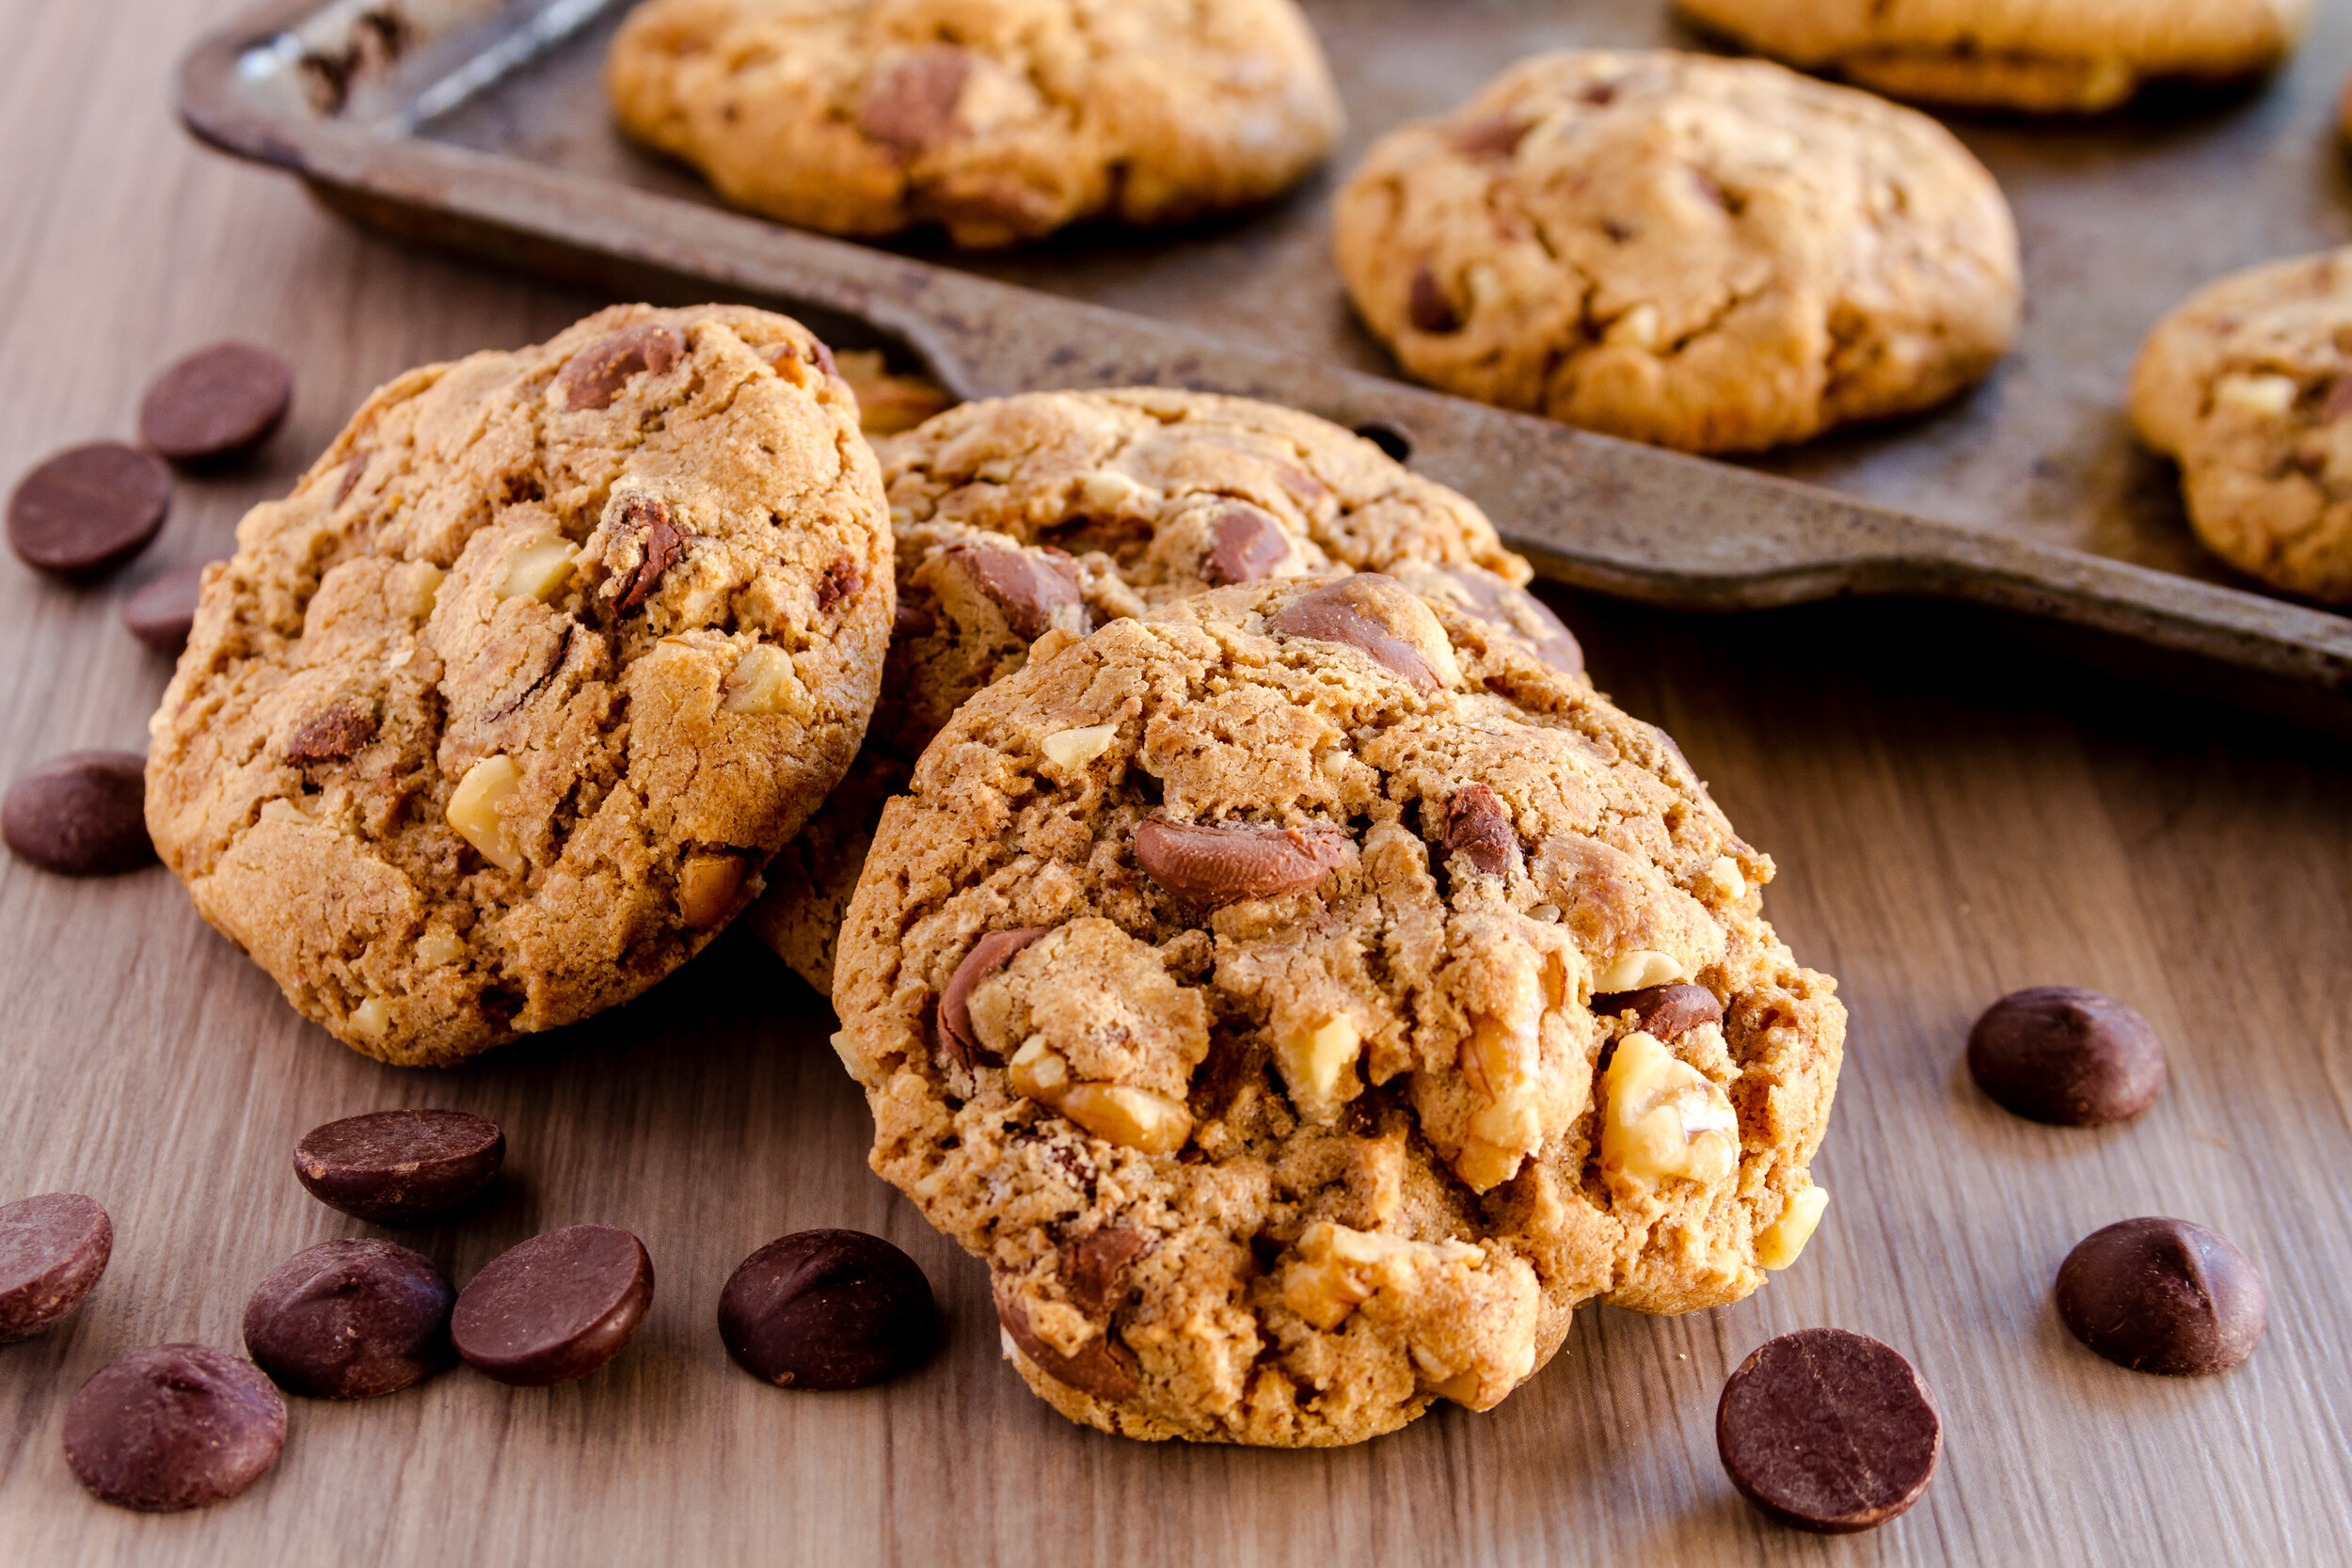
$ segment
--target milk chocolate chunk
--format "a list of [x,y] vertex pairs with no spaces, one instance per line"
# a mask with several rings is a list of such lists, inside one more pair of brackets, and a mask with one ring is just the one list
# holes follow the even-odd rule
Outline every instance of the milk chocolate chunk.
[[1153,881],[1177,896],[1216,903],[1284,895],[1312,887],[1346,858],[1342,837],[1334,829],[1177,823],[1155,816],[1140,824],[1134,842],[1137,862]]
[[296,727],[287,741],[287,759],[298,765],[341,761],[351,756],[373,737],[378,724],[373,715],[347,705],[336,705],[320,711]]
[[1009,630],[1025,641],[1033,641],[1050,628],[1057,612],[1082,604],[1075,568],[1060,560],[1041,560],[1020,551],[987,546],[956,545],[943,553],[1004,615]]
[[624,1229],[597,1225],[578,1225],[534,1237],[498,1256],[469,1281],[458,1297],[450,1325],[456,1351],[470,1366],[500,1382],[525,1386],[546,1386],[584,1376],[607,1364],[623,1350],[641,1325],[650,1306],[655,1278],[649,1258],[638,1238]]
[[1060,1255],[1060,1271],[1073,1305],[1092,1316],[1104,1316],[1116,1305],[1123,1290],[1123,1278],[1129,1266],[1152,1249],[1153,1239],[1133,1227],[1110,1223],[1063,1245]]
[[495,1122],[467,1113],[444,1109],[403,1109],[365,1114],[326,1124],[306,1133],[296,1146],[293,1161],[297,1180],[323,1203],[361,1219],[387,1225],[415,1224],[435,1217],[470,1200],[495,1178],[506,1149],[502,1132]]
[[10,496],[6,515],[10,547],[30,566],[69,578],[95,577],[119,567],[147,547],[162,528],[171,501],[171,477],[166,465],[152,453],[121,443],[101,442],[70,449],[46,460],[24,476]]
[[560,405],[567,412],[607,409],[630,379],[641,373],[664,373],[686,355],[685,338],[676,328],[662,323],[648,323],[617,330],[595,341],[569,359],[556,376],[555,390]]
[[1236,501],[1220,512],[1211,529],[1211,544],[1202,564],[1202,578],[1214,587],[1255,581],[1267,578],[1289,554],[1290,545],[1278,521],[1260,508]]
[[1876,1339],[1838,1329],[1812,1328],[1773,1338],[1752,1354],[1727,1381],[1718,1407],[1717,1436],[1721,1459],[1735,1486],[1764,1513],[1791,1527],[1820,1533],[1849,1533],[1871,1528],[1905,1512],[1924,1494],[1941,1455],[1941,1421],[1925,1384],[1902,1355]]
[[2160,1216],[2122,1221],[2095,1232],[2075,1246],[2061,1266],[2056,1288],[2058,1310],[2070,1331],[2093,1352],[2129,1370],[2170,1375],[2198,1375],[2226,1370],[2244,1361],[2255,1349],[2266,1326],[2267,1292],[2263,1276],[2244,1253],[2223,1236],[2189,1222]]
[[902,161],[910,161],[947,135],[952,128],[955,112],[973,65],[969,51],[950,44],[934,44],[912,50],[882,66],[869,79],[861,97],[858,113],[858,129],[869,139],[886,147]]
[[1661,1041],[1669,1041],[1694,1026],[1722,1021],[1722,1003],[1706,988],[1695,984],[1677,983],[1629,991],[1596,995],[1591,1007],[1596,1017],[1613,1017],[1629,1011],[1635,1013],[1640,1030]]
[[157,452],[178,463],[198,464],[224,462],[250,454],[277,431],[290,408],[294,385],[293,370],[281,356],[259,345],[231,341],[200,350],[173,364],[151,384],[143,397],[139,417],[140,438]]
[[1383,574],[1359,573],[1301,595],[1268,619],[1267,627],[1276,633],[1335,642],[1357,650],[1423,692],[1438,690],[1445,683],[1423,652],[1382,622],[1370,607],[1384,589],[1402,595],[1407,592]]
[[2165,1051],[2153,1029],[2138,1012],[2096,990],[2047,985],[2017,991],[1997,1002],[1978,1020],[1969,1037],[1966,1059],[1973,1078],[1990,1098],[2016,1115],[2058,1126],[2098,1126],[2127,1118],[2145,1109],[2160,1092],[2168,1074]]
[[986,1053],[974,1030],[969,1012],[969,999],[973,990],[1031,942],[1046,934],[1046,927],[1025,927],[1016,929],[985,933],[959,964],[943,991],[938,1010],[939,1046],[949,1057],[967,1067]]
[[817,1389],[852,1388],[883,1381],[917,1366],[936,1349],[942,1333],[939,1316],[928,1280],[911,1258],[881,1238],[848,1229],[814,1229],[782,1237],[750,1255],[728,1280],[717,1308],[720,1336],[730,1356],[749,1372],[780,1386]]
[[1448,856],[1464,855],[1478,871],[1494,876],[1506,875],[1521,862],[1522,852],[1512,822],[1491,787],[1484,784],[1471,784],[1456,791],[1448,804],[1444,843]]
[[69,1402],[62,1427],[66,1461],[81,1483],[103,1501],[144,1512],[175,1512],[221,1502],[245,1491],[277,1460],[286,1434],[286,1410],[278,1392],[253,1364],[207,1346],[170,1343],[132,1352],[106,1365],[87,1380]]
[[456,1291],[434,1262],[407,1247],[371,1239],[328,1241],[297,1253],[266,1275],[249,1296],[242,1325],[246,1346],[254,1362],[285,1390],[320,1399],[360,1399],[390,1393],[421,1381],[450,1360],[449,1323]]
[[1442,287],[1426,264],[1415,270],[1409,284],[1407,309],[1408,320],[1417,330],[1435,335],[1450,334],[1459,330],[1462,323]]
[[1483,568],[1469,564],[1455,564],[1438,568],[1459,585],[1475,614],[1502,624],[1543,660],[1567,674],[1582,673],[1586,664],[1580,643],[1553,610],[1536,595]]
[[135,753],[99,751],[69,753],[51,759],[17,778],[0,806],[0,833],[16,855],[48,871],[76,877],[113,875],[141,868],[156,860],[144,817],[144,759]]
[[139,641],[157,652],[174,657],[185,647],[199,605],[203,574],[208,563],[198,562],[170,569],[137,590],[123,602],[122,616],[125,626]]
[[621,536],[615,540],[613,552],[627,557],[625,565],[610,579],[606,591],[622,615],[636,612],[658,589],[662,576],[683,557],[685,537],[668,505],[656,498],[631,498],[623,510]]
[[1114,1341],[1110,1328],[1089,1339],[1074,1354],[1064,1354],[1036,1334],[1022,1307],[1000,1285],[993,1296],[1000,1324],[1025,1355],[1049,1376],[1068,1386],[1110,1401],[1123,1399],[1135,1393],[1140,1383],[1131,1352]]
[[0,1344],[20,1340],[50,1329],[72,1312],[95,1287],[109,1263],[113,1233],[109,1216],[96,1201],[81,1195],[50,1193],[0,1205]]

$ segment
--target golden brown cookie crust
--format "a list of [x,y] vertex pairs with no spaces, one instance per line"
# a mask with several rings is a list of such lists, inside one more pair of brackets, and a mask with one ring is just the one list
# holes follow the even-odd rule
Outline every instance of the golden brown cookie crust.
[[727,201],[808,228],[871,237],[935,222],[961,246],[996,246],[1036,238],[1085,218],[1153,226],[1267,199],[1287,188],[1323,158],[1339,134],[1340,105],[1316,40],[1291,0],[647,0],[624,24],[608,59],[607,87],[623,127],[641,140],[697,166]]
[[2153,81],[2224,82],[2270,71],[2295,46],[2311,11],[2307,0],[1677,0],[1690,20],[1746,47],[1804,69],[1830,72],[1891,96],[1938,103],[2043,113],[2092,113],[2117,107]]
[[2178,461],[2190,520],[2203,542],[2225,561],[2276,587],[2335,605],[2352,601],[2352,248],[2261,265],[2211,283],[2182,304],[2151,332],[2133,372],[2130,405],[2137,429],[2150,447]]
[[879,476],[848,389],[798,323],[751,309],[616,307],[542,345],[411,371],[373,395],[286,499],[258,506],[240,523],[236,556],[208,576],[193,635],[151,725],[147,818],[157,847],[206,917],[271,972],[297,1008],[358,1049],[396,1063],[442,1064],[628,1000],[685,961],[759,891],[759,867],[814,810],[857,752],[879,681],[892,611],[892,550]]
[[[873,1166],[991,1269],[1009,1354],[1035,1388],[1072,1418],[1122,1434],[1305,1447],[1352,1442],[1397,1428],[1441,1397],[1486,1409],[1549,1357],[1581,1300],[1671,1313],[1739,1299],[1800,1248],[1821,1204],[1804,1171],[1831,1107],[1844,1024],[1831,981],[1796,964],[1759,912],[1772,862],[1739,840],[1669,740],[1514,642],[1475,647],[1391,578],[1371,574],[1225,588],[1103,629],[974,697],[922,756],[910,791],[888,805],[843,938],[837,1046],[877,1117]],[[1622,990],[1688,982],[1675,1006]]]
[[1807,438],[1834,426],[1928,408],[1985,374],[2014,341],[2021,306],[2017,244],[2011,216],[1993,179],[1955,138],[1927,117],[1770,65],[1664,52],[1564,52],[1519,62],[1443,119],[1406,126],[1376,142],[1339,196],[1335,253],[1360,316],[1413,376],[1464,396],[1632,438],[1700,451],[1752,451]]

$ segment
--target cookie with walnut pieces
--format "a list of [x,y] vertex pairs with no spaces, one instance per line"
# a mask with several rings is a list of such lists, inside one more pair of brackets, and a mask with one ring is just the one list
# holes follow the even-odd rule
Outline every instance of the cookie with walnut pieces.
[[2010,210],[1992,176],[1948,131],[1922,114],[1765,63],[1667,52],[1565,51],[1519,61],[1444,118],[1402,127],[1377,140],[1339,194],[1335,221],[1336,261],[1359,314],[1413,376],[1457,394],[1622,436],[1702,452],[1753,451],[1806,439],[1836,426],[1928,409],[1987,373],[2015,340],[2022,308],[2018,244]]
[[935,224],[959,246],[992,247],[1035,239],[1084,219],[1152,227],[1266,200],[1291,186],[1326,156],[1341,127],[1340,103],[1314,35],[1292,0],[647,0],[620,27],[607,61],[607,88],[621,124],[635,138],[694,165],[728,202],[809,229],[871,237]]
[[275,976],[294,1006],[359,1051],[400,1064],[443,1064],[630,999],[689,958],[761,890],[760,866],[811,815],[856,755],[879,687],[893,608],[892,542],[878,469],[825,348],[792,320],[742,307],[617,308],[582,321],[544,345],[410,371],[374,393],[287,499],[257,507],[240,523],[236,555],[208,575],[191,639],[151,725],[146,811],[154,844],[206,917]]
[[2131,412],[2143,441],[2178,462],[2190,523],[2203,543],[2230,564],[2280,589],[2330,604],[2352,604],[2352,247],[2258,266],[2208,284],[2158,323],[2144,343],[2131,380]]
[[1489,1409],[1553,1354],[1580,1301],[1675,1313],[1738,1300],[1798,1255],[1827,1201],[1805,1171],[1830,1114],[1845,1021],[1829,978],[1799,966],[1760,914],[1772,863],[1739,839],[1670,741],[1511,638],[1467,638],[1392,578],[1367,572],[1223,588],[1104,628],[975,696],[932,743],[884,814],[843,935],[837,1046],[877,1118],[872,1164],[990,1270],[1008,1355],[1037,1392],[1072,1418],[1126,1435],[1317,1447],[1393,1431],[1440,1399]]
[[1581,670],[1581,656],[1565,626],[1522,587],[1532,573],[1466,497],[1409,471],[1371,442],[1318,417],[1254,400],[1168,388],[1026,394],[963,404],[879,446],[897,538],[898,622],[859,786],[835,799],[771,868],[771,889],[753,912],[754,927],[816,989],[830,992],[834,941],[884,797],[903,787],[907,768],[957,708],[982,687],[1018,672],[1031,653],[1209,588],[1342,567],[1428,573],[1413,586],[1440,594],[1447,611],[1483,622],[1490,634],[1536,638],[1556,662]]

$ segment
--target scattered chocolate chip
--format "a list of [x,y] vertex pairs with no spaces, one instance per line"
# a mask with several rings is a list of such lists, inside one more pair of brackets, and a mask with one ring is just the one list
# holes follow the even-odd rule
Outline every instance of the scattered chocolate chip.
[[1025,641],[1033,641],[1052,626],[1056,613],[1083,605],[1075,567],[1060,561],[997,546],[955,545],[943,553],[978,590],[999,608],[1013,634]]
[[984,933],[956,968],[943,992],[938,1010],[938,1048],[951,1059],[965,1067],[989,1054],[978,1040],[969,1017],[969,998],[974,989],[1027,945],[1047,933],[1045,927],[1025,927]]
[[814,1229],[782,1237],[751,1254],[727,1280],[717,1309],[720,1337],[731,1357],[752,1374],[781,1386],[818,1389],[856,1388],[893,1378],[926,1360],[940,1342],[941,1323],[931,1291],[920,1268],[902,1251],[880,1238],[850,1229]]
[[1661,1041],[1670,1041],[1691,1029],[1708,1023],[1719,1023],[1724,1016],[1721,1003],[1708,989],[1695,984],[1677,983],[1622,992],[1595,995],[1591,1008],[1596,1017],[1614,1017],[1629,1011],[1636,1015],[1640,1030]]
[[2243,1252],[2222,1235],[2192,1223],[2160,1216],[2125,1220],[2095,1231],[2069,1252],[2057,1279],[2056,1297],[2059,1316],[2076,1338],[2099,1355],[2130,1370],[2171,1375],[2197,1375],[2223,1371],[2243,1362],[2254,1350],[2266,1326],[2267,1292],[2263,1276]]
[[84,1487],[104,1502],[146,1512],[174,1512],[224,1501],[246,1490],[278,1458],[286,1433],[286,1410],[280,1395],[253,1364],[207,1346],[170,1343],[132,1352],[105,1365],[79,1388],[66,1407],[62,1439],[68,1464]]
[[936,44],[914,49],[885,64],[869,78],[862,94],[858,114],[859,130],[868,138],[889,149],[902,161],[910,161],[949,133],[957,106],[974,64],[970,52],[953,45]]
[[140,588],[124,601],[121,613],[125,626],[137,641],[157,652],[175,657],[186,645],[200,601],[203,575],[209,563],[198,562],[170,569]]
[[14,1342],[45,1331],[67,1317],[100,1281],[110,1257],[113,1232],[107,1212],[93,1198],[55,1192],[0,1205],[0,1344]]
[[16,855],[49,871],[67,876],[112,875],[141,868],[156,859],[144,819],[144,758],[130,752],[94,751],[62,754],[18,777],[0,804],[0,833]]
[[1735,1486],[1764,1513],[1789,1526],[1820,1533],[1850,1533],[1877,1527],[1903,1513],[1922,1496],[1935,1469],[1941,1449],[1941,1422],[1925,1385],[1903,1356],[1874,1338],[1836,1329],[1812,1328],[1776,1338],[1754,1352],[1726,1382],[1716,1418],[1721,1459]]
[[171,501],[171,479],[167,466],[153,454],[124,444],[107,442],[73,447],[48,459],[21,479],[8,503],[7,527],[11,548],[29,565],[66,578],[95,577],[119,566],[149,546],[164,524]]
[[1991,1099],[2014,1114],[2046,1124],[2095,1127],[2126,1118],[2145,1109],[2160,1092],[2168,1074],[2165,1052],[2152,1026],[2135,1010],[2102,993],[2081,988],[2048,986],[2019,990],[1998,1001],[1977,1021],[1970,1034],[1966,1058],[1972,1077]]
[[830,565],[817,587],[817,602],[819,614],[830,614],[838,604],[855,596],[863,586],[863,574],[853,561],[844,558]]
[[1359,573],[1302,594],[1268,619],[1267,627],[1276,633],[1340,643],[1361,653],[1424,693],[1441,689],[1444,682],[1421,650],[1378,620],[1371,604],[1383,590],[1405,593],[1402,586],[1381,573]]
[[1211,528],[1211,543],[1201,566],[1203,578],[1214,587],[1263,580],[1291,553],[1288,539],[1277,519],[1260,508],[1244,502],[1232,502],[1220,511]]
[[1484,117],[1458,127],[1452,132],[1451,142],[1455,150],[1468,157],[1498,160],[1511,158],[1530,129],[1506,117],[1496,115]]
[[1048,1376],[1070,1386],[1105,1399],[1120,1400],[1133,1395],[1140,1384],[1131,1353],[1115,1341],[1109,1328],[1090,1339],[1073,1355],[1064,1355],[1036,1335],[1022,1308],[999,1284],[993,1294],[998,1321],[1024,1354]]
[[1411,326],[1425,334],[1443,335],[1458,332],[1463,324],[1454,307],[1430,268],[1424,263],[1413,273],[1408,289],[1407,316]]
[[443,1109],[400,1109],[360,1115],[322,1125],[304,1134],[294,1152],[294,1171],[302,1185],[321,1202],[358,1218],[384,1225],[414,1224],[436,1217],[473,1198],[495,1178],[506,1151],[503,1132],[495,1122],[464,1112]]
[[647,1314],[654,1288],[653,1266],[640,1241],[627,1230],[597,1225],[579,1225],[533,1237],[500,1255],[471,1279],[458,1297],[450,1327],[456,1351],[470,1366],[498,1381],[525,1387],[546,1386],[584,1376],[611,1361],[628,1343]]
[[248,1354],[277,1384],[295,1394],[323,1399],[357,1399],[385,1395],[419,1383],[450,1359],[448,1325],[456,1292],[440,1270],[420,1253],[385,1241],[354,1239],[326,1242],[300,1251],[266,1275],[248,1298],[242,1327]]
[[1153,1240],[1145,1233],[1126,1225],[1107,1224],[1062,1246],[1060,1257],[1061,1275],[1073,1305],[1091,1317],[1104,1318],[1118,1302],[1126,1268],[1153,1248]]
[[1312,887],[1345,860],[1344,838],[1336,829],[1178,823],[1156,816],[1146,819],[1136,832],[1135,847],[1137,862],[1155,883],[1180,897],[1220,903],[1244,898],[1277,896]]
[[248,343],[224,342],[192,354],[168,368],[147,388],[139,412],[140,437],[156,451],[173,461],[193,464],[223,462],[251,454],[278,429],[290,407],[294,386],[293,372],[285,360],[268,349]]
[[661,323],[644,323],[608,334],[573,356],[556,376],[555,388],[562,407],[568,412],[607,409],[628,381],[640,373],[660,374],[672,368],[686,353],[685,338],[676,328]]
[[298,765],[344,760],[355,753],[376,735],[377,722],[373,716],[345,705],[337,705],[318,713],[297,726],[289,738],[286,750],[287,760]]
[[1521,863],[1522,853],[1513,823],[1493,790],[1485,784],[1475,783],[1454,791],[1447,809],[1444,844],[1448,856],[1466,855],[1476,869],[1487,875],[1505,876]]
[[608,565],[613,565],[616,556],[627,563],[615,568],[604,590],[621,615],[634,613],[657,592],[662,576],[683,557],[685,537],[667,503],[655,498],[634,497],[625,504],[613,542],[608,552]]

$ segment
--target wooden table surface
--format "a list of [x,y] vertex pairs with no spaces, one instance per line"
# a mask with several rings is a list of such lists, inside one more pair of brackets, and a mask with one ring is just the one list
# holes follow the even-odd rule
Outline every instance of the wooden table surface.
[[[67,1188],[98,1196],[118,1227],[111,1270],[66,1329],[0,1351],[0,1560],[11,1563],[691,1563],[751,1560],[1180,1563],[2302,1563],[2352,1560],[2352,761],[2344,747],[2089,673],[2022,646],[2015,624],[1974,613],[1880,605],[1700,622],[1564,598],[1603,687],[1676,735],[1744,834],[1781,861],[1767,909],[1802,958],[1839,976],[1853,1020],[1836,1115],[1816,1172],[1836,1199],[1804,1261],[1741,1306],[1675,1321],[1588,1308],[1552,1365],[1492,1414],[1444,1407],[1402,1433],[1343,1452],[1279,1453],[1134,1445],[1066,1425],[1000,1364],[982,1275],[864,1168],[867,1115],[827,1047],[830,1010],[744,937],[732,936],[632,1007],[456,1071],[402,1071],[362,1060],[296,1018],[161,872],[71,882],[0,858],[0,1197]],[[174,56],[230,0],[0,0],[0,484],[58,445],[129,433],[143,382],[177,353],[230,335],[276,344],[299,369],[294,420],[255,471],[184,482],[162,542],[112,584],[73,591],[0,561],[0,752],[10,774],[57,751],[137,746],[167,670],[119,627],[121,595],[167,565],[226,553],[241,509],[283,488],[373,385],[412,363],[541,338],[600,302],[403,253],[321,216],[293,185],[199,152],[167,110]],[[609,1370],[553,1390],[512,1390],[459,1370],[400,1396],[349,1405],[294,1401],[284,1457],[244,1498],[194,1514],[147,1518],[95,1504],[72,1481],[57,1438],[67,1396],[111,1356],[167,1339],[235,1347],[246,1292],[291,1251],[368,1229],[310,1201],[287,1171],[297,1133],[330,1117],[398,1104],[462,1105],[508,1128],[509,1173],[481,1212],[411,1239],[460,1278],[523,1235],[580,1220],[628,1226],[647,1242],[660,1282],[645,1330]],[[1714,1456],[1710,1419],[1724,1375],[1766,1337],[1812,1323],[1873,1333],[1914,1357],[1946,1413],[1946,1460],[1922,1504],[1872,1536],[1823,1542],[1766,1525],[1732,1492]],[[930,1272],[952,1323],[946,1351],[896,1386],[849,1394],[784,1394],[732,1369],[712,1327],[718,1288],[739,1258],[775,1234],[828,1224],[887,1234]],[[2090,1356],[2055,1321],[2048,1285],[2071,1243],[2103,1223],[2143,1212],[2182,1215],[2222,1229],[2255,1257],[2274,1292],[2269,1336],[2243,1369],[2195,1382],[2136,1376]],[[2171,1048],[2171,1086],[2137,1124],[2095,1132],[2042,1129],[1994,1109],[1959,1065],[1967,1023],[1995,995],[2040,981],[2104,988],[2143,1009]]]

